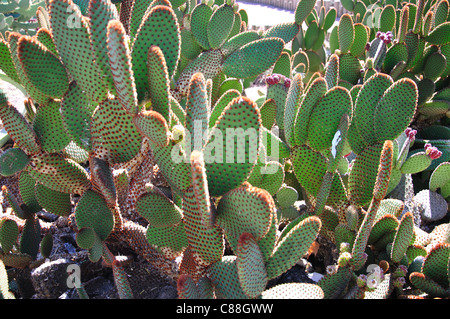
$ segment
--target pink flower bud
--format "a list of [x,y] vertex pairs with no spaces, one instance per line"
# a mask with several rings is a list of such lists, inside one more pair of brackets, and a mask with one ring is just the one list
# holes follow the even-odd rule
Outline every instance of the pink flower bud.
[[290,89],[289,88],[291,84],[291,80],[289,78],[285,78],[284,82],[284,86],[286,89]]
[[425,150],[425,152],[432,160],[440,158],[442,156],[442,152],[440,151],[435,147],[431,146],[431,144],[427,143],[424,148]]
[[272,75],[273,79],[273,83],[274,82],[273,84],[278,84],[279,83],[281,79],[280,75],[276,74],[274,74]]
[[382,32],[380,31],[379,30],[376,34],[376,37],[379,38],[381,36]]

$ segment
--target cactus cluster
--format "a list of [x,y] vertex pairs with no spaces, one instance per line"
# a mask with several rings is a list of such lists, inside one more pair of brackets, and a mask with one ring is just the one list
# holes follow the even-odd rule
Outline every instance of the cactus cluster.
[[[19,196],[14,196],[5,185],[2,191],[13,213],[0,219],[0,292],[3,297],[12,297],[5,274],[8,267],[32,269],[51,255],[52,236],[42,233],[37,213],[43,210],[63,218],[72,218],[78,247],[87,251],[90,260],[112,268],[119,298],[134,298],[122,257],[114,255],[108,246],[113,239],[127,244],[152,265],[176,281],[179,298],[370,298],[407,297],[406,290],[435,297],[448,297],[450,276],[448,224],[444,223],[428,233],[420,229],[413,198],[397,196],[407,180],[419,176],[429,184],[425,187],[448,203],[450,193],[448,116],[450,101],[449,88],[450,20],[447,0],[420,1],[416,4],[399,2],[341,1],[348,12],[337,19],[336,9],[316,8],[316,0],[299,0],[293,21],[281,23],[261,32],[248,30],[248,16],[233,0],[192,2],[173,0],[120,1],[102,0],[49,0],[37,7],[38,27],[36,34],[23,34],[9,29],[0,41],[0,68],[8,79],[27,92],[26,115],[19,113],[0,90],[0,118],[14,145],[0,154],[0,175],[18,177]],[[291,283],[269,286],[310,252],[319,236],[337,248],[339,256],[317,283]],[[262,78],[266,89],[254,102],[245,91]],[[298,202],[304,200],[306,211],[299,210]],[[382,19],[373,24],[372,18],[381,14]],[[88,297],[81,286],[80,297]],[[72,208],[72,198],[79,198]]]

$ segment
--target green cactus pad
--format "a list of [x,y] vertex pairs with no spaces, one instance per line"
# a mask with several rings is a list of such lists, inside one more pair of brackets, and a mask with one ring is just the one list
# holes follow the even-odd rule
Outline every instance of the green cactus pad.
[[126,162],[134,158],[139,151],[142,143],[142,138],[132,121],[132,117],[121,105],[118,100],[110,97],[99,105],[95,110],[92,119],[91,129],[92,139],[92,148],[97,157],[115,163],[121,163]]
[[200,298],[198,289],[196,284],[190,275],[185,274],[181,274],[183,275],[180,275],[177,281],[177,285],[178,297],[180,299],[198,299]]
[[[303,98],[303,79],[301,74],[296,74],[293,79],[287,94],[285,108],[284,112],[283,127],[284,127],[286,140],[288,145],[294,144],[294,134],[293,129],[295,124],[296,114],[297,116],[299,106]],[[262,125],[270,130],[272,128]]]
[[211,7],[205,4],[199,3],[201,4],[196,5],[192,11],[191,16],[191,27],[192,33],[195,39],[198,43],[203,49],[208,50],[211,48],[208,38],[208,28],[209,22],[213,13],[213,11]]
[[237,242],[240,235],[244,232],[250,233],[256,240],[263,238],[269,231],[272,220],[272,215],[275,214],[275,204],[272,198],[268,192],[260,188],[254,187],[247,183],[243,186],[232,190],[226,193],[219,202],[217,209],[217,222],[220,227],[224,229],[227,238],[233,248],[236,248]]
[[87,16],[90,18],[90,37],[92,52],[96,58],[96,62],[101,70],[101,75],[105,84],[109,86],[110,91],[114,92],[114,84],[108,55],[107,38],[108,29],[107,26],[110,21],[119,19],[119,15],[115,6],[109,1],[89,1]]
[[287,92],[287,91],[284,85],[281,82],[276,84],[268,86],[266,97],[267,99],[271,99],[275,101],[277,114],[276,112],[276,122],[278,125],[280,129],[284,129],[284,111],[286,102]]
[[395,82],[383,95],[375,110],[375,119],[374,124],[375,134],[378,141],[393,140],[399,136],[404,131],[411,121],[415,113],[417,105],[418,92],[415,82],[407,78],[403,78]]
[[267,274],[269,279],[277,277],[294,266],[297,261],[305,255],[320,231],[321,226],[321,222],[319,218],[314,216],[305,219],[293,227],[277,244],[272,255],[266,264]]
[[424,76],[425,77],[433,81],[436,81],[441,75],[444,71],[446,67],[447,63],[447,59],[446,58],[443,54],[439,52],[436,52],[427,57],[427,58],[425,63],[423,72]]
[[405,43],[396,43],[387,50],[383,65],[383,69],[384,73],[388,74],[392,72],[397,64],[402,62],[406,63],[408,58],[408,51],[407,47]]
[[5,217],[0,220],[0,242],[2,254],[6,254],[7,252],[11,251],[13,247],[16,243],[18,238],[19,233],[19,229],[17,223],[13,220]]
[[274,124],[275,124],[277,107],[274,99],[266,99],[260,108],[262,124],[262,126],[269,130],[271,130]]
[[435,191],[439,188],[442,188],[449,184],[450,180],[450,163],[448,162],[444,162],[440,164],[439,164],[430,176],[429,185],[430,190]]
[[374,223],[369,235],[368,242],[369,245],[375,243],[384,236],[388,233],[395,232],[399,225],[399,223],[396,217],[392,215],[388,214],[387,214],[380,217],[376,216],[377,220]]
[[284,178],[284,173],[282,165],[276,161],[270,161],[266,163],[259,162],[257,163],[247,181],[253,186],[263,189],[267,191],[273,196],[280,188],[283,182]]
[[202,153],[198,151],[194,150],[191,154],[190,160],[191,162],[191,166],[192,180],[193,190],[198,203],[198,209],[201,215],[203,225],[204,225],[208,228],[212,228],[214,224],[214,217],[211,211],[212,210],[210,201],[208,188],[207,177],[205,173],[205,165]]
[[449,287],[449,281],[447,271],[448,267],[448,263],[450,251],[450,244],[446,243],[440,243],[432,247],[425,258],[422,268],[422,273],[432,279],[432,280],[445,287]]
[[18,172],[22,171],[28,164],[30,160],[27,154],[18,148],[9,148],[0,155],[0,175],[5,176],[11,176]]
[[261,299],[324,299],[324,293],[322,289],[318,286],[314,284],[306,283],[286,283],[284,284],[280,284],[266,290],[261,294]]
[[[163,174],[165,178],[171,186],[176,191],[185,191],[190,187],[191,183],[190,169],[188,163],[189,163],[185,153],[179,144],[175,144],[169,143],[168,147],[160,147],[156,146],[152,147],[155,160]],[[176,159],[173,158],[176,156]]]
[[433,280],[428,276],[422,273],[418,272],[414,272],[410,274],[409,279],[414,287],[421,290],[434,297],[443,297],[447,296],[447,292],[445,288],[441,285]]
[[169,259],[173,259],[179,256],[185,250],[188,245],[185,228],[182,222],[177,225],[172,226],[156,227],[148,227],[146,234],[147,239],[151,246],[152,246],[163,254],[165,258]]
[[212,227],[203,224],[204,218],[198,208],[198,203],[192,186],[185,194],[182,203],[182,209],[184,213],[184,222],[187,238],[197,264],[201,266],[207,266],[213,263],[220,261],[224,248],[224,243],[222,231],[219,227]]
[[216,296],[217,298],[230,299],[248,299],[248,296],[244,292],[241,287],[238,275],[237,268],[237,256],[224,256],[221,261],[215,263],[209,267],[207,271],[207,275],[210,279],[215,290]]
[[37,110],[33,123],[33,127],[41,143],[42,150],[45,152],[52,153],[62,151],[71,141],[65,130],[60,110],[60,103],[54,101],[50,101],[45,105],[41,105]]
[[90,124],[92,115],[95,109],[94,105],[75,82],[72,82],[61,103],[61,112],[63,123],[67,133],[74,142],[80,147],[85,150],[90,151],[92,146],[91,143],[91,139]]
[[70,159],[65,158],[56,152],[51,154],[43,154],[32,156],[30,164],[31,168],[28,170],[30,177],[38,181],[50,189],[64,193],[69,193],[82,194],[90,185],[89,176],[82,166]]
[[278,203],[283,207],[288,207],[294,204],[298,199],[298,192],[292,187],[288,186],[284,186],[280,188],[276,194],[276,198]]
[[207,36],[209,44],[211,49],[216,49],[222,46],[228,38],[233,26],[235,17],[233,7],[227,4],[223,4],[213,11],[208,23],[207,28]]
[[403,174],[414,174],[425,170],[431,165],[432,159],[424,152],[417,152],[408,157],[401,167],[400,169]]
[[223,56],[220,50],[209,50],[202,53],[185,68],[182,72],[177,81],[176,85],[176,89],[174,97],[177,98],[178,93],[180,100],[182,96],[187,96],[190,81],[192,77],[195,73],[201,72],[206,79],[212,79],[216,77],[221,70]]
[[226,56],[238,49],[244,45],[249,43],[253,41],[261,39],[263,37],[257,32],[252,30],[250,31],[245,31],[238,34],[232,37],[225,43],[224,43],[220,49],[222,53]]
[[354,39],[354,32],[355,34],[353,20],[349,14],[345,14],[343,15],[342,15],[339,21],[338,31],[339,45],[340,50],[342,54],[343,54],[347,53],[350,49],[353,43]]
[[35,213],[41,210],[43,208],[39,204],[36,198],[35,191],[36,180],[29,176],[28,170],[23,170],[19,176],[19,190],[21,199],[30,211]]
[[161,146],[159,147],[167,146],[169,142],[169,129],[166,121],[164,117],[159,113],[155,111],[143,111],[134,116],[133,120],[139,132],[149,139],[156,145]]
[[192,34],[192,31],[188,29],[184,28],[180,30],[181,44],[181,48],[180,46],[181,53],[180,53],[182,57],[184,57],[189,60],[193,60],[194,59],[201,53],[202,49],[199,45],[195,40]]
[[289,43],[296,36],[300,29],[298,24],[295,22],[285,22],[283,23],[279,23],[269,28],[265,31],[263,36],[267,38],[268,37],[278,37],[282,39],[285,43]]
[[96,240],[95,236],[97,236],[95,232],[92,228],[88,227],[78,229],[78,233],[76,235],[76,242],[79,247],[83,249],[90,249],[93,247]]
[[186,120],[184,125],[189,133],[191,140],[186,142],[191,143],[191,149],[196,150],[201,150],[203,147],[205,142],[204,137],[205,130],[209,127],[209,101],[205,79],[202,73],[197,73],[192,76],[189,87],[189,90],[186,103]]
[[385,32],[392,31],[395,25],[396,21],[396,14],[395,9],[393,5],[388,5],[384,6],[381,12],[380,18],[380,25],[379,29],[381,32]]
[[391,198],[386,198],[381,201],[377,212],[376,219],[380,218],[385,215],[392,215],[396,217],[397,218],[399,218],[404,209],[404,205],[403,201],[397,199]]
[[148,81],[149,85],[148,90],[152,109],[160,113],[165,118],[168,123],[170,122],[170,116],[169,87],[170,86],[168,69],[163,52],[158,46],[150,46],[148,53],[148,58],[147,62],[148,72]]
[[[347,86],[356,85],[358,81],[361,76],[360,69],[361,71],[361,64],[358,58],[357,58],[350,53],[340,55],[339,64],[339,71],[340,79],[339,83],[342,87],[345,80],[351,84]],[[350,89],[349,87],[346,88]]]
[[450,42],[450,22],[446,22],[441,24],[431,31],[425,38],[426,41],[431,44],[438,45],[444,45]]
[[[209,119],[209,128],[211,128],[215,125],[217,120],[220,116],[227,105],[234,99],[240,96],[241,96],[240,92],[234,89],[230,89],[223,93],[216,102],[212,109]],[[261,115],[262,117],[262,112]]]
[[[273,38],[265,38],[251,42],[234,51],[223,61],[223,71],[228,77],[242,78],[246,78],[258,75],[268,69],[275,64],[283,49],[285,44],[283,40],[279,38],[271,37]],[[266,52],[262,55],[257,53],[258,52]]]
[[129,51],[126,32],[122,23],[116,20],[111,20],[107,26],[106,42],[108,58],[108,65],[111,71],[111,75],[117,95],[117,99],[121,102],[122,106],[132,114],[136,114],[138,111],[138,105],[136,88],[132,69],[130,53]]
[[408,247],[411,243],[414,235],[414,218],[411,212],[407,212],[402,218],[394,239],[391,252],[391,260],[395,263],[399,263],[406,253]]
[[248,177],[256,162],[259,150],[259,133],[261,125],[259,110],[256,104],[247,97],[239,97],[231,101],[224,110],[211,131],[203,152],[204,154],[206,170],[208,178],[209,188],[211,196],[218,196],[240,185]]
[[40,206],[50,213],[54,214],[58,216],[68,216],[71,212],[71,201],[70,194],[66,193],[63,193],[50,189],[39,183],[36,182],[35,191],[36,198]]
[[316,104],[322,97],[326,93],[327,89],[327,84],[325,78],[320,77],[315,79],[309,87],[306,92],[306,94],[301,103],[298,110],[295,121],[293,130],[295,145],[300,145],[306,143],[307,138],[308,134],[308,126],[310,117]]
[[294,14],[294,20],[298,25],[302,25],[303,22],[309,15],[313,10],[316,3],[316,0],[300,0],[297,4]]
[[314,108],[311,114],[308,126],[308,142],[311,147],[319,151],[329,149],[332,145],[333,138],[338,128],[341,118],[345,113],[351,117],[352,103],[350,94],[347,89],[340,87],[335,87],[327,92],[320,100]]
[[[354,117],[349,131],[350,145],[352,145],[352,141],[351,136],[355,135],[359,135],[369,144],[375,142],[376,137],[373,130],[374,126],[375,113],[378,102],[383,96],[384,92],[394,83],[391,77],[382,73],[377,73],[365,81],[357,97],[354,109]],[[356,128],[358,132],[350,132]]]
[[25,36],[17,32],[10,32],[8,38],[9,47],[11,55],[19,80],[19,82],[23,87],[31,98],[38,103],[46,103],[49,99],[49,97],[41,92],[40,90],[36,88],[27,76],[18,55],[18,44],[21,38]]
[[24,253],[8,253],[10,254],[3,255],[0,257],[5,266],[8,266],[20,269],[24,269],[30,265],[32,261],[32,257],[28,254]]
[[170,226],[176,225],[180,223],[183,215],[179,207],[175,205],[172,201],[163,195],[159,193],[155,192],[147,192],[139,197],[136,203],[136,211],[144,218],[148,221],[150,225],[157,227]]
[[242,233],[239,237],[236,250],[237,262],[236,261],[238,275],[241,286],[245,294],[251,298],[256,298],[262,293],[266,286],[268,281],[263,256],[255,238],[249,233]]
[[[74,3],[69,0],[58,1],[51,0],[48,5],[51,26],[55,44],[64,65],[77,82],[77,83],[92,100],[100,102],[106,98],[107,91],[101,75],[102,73],[92,56],[90,37],[90,30],[87,19],[82,14]],[[67,41],[67,39],[73,39],[73,41]]]
[[323,176],[325,175],[327,166],[326,159],[321,153],[317,152],[305,144],[300,146],[296,147],[292,150],[292,156],[294,172],[298,180],[308,193],[316,197],[322,183]]
[[0,69],[10,78],[15,81],[19,83],[20,81],[17,74],[13,60],[11,56],[11,55],[8,43],[4,40],[0,38]]
[[372,198],[374,185],[377,177],[380,160],[381,151],[383,146],[380,142],[367,147],[364,151],[362,151],[354,161],[352,166],[348,181],[350,199],[353,204],[360,207],[368,204]]
[[56,47],[53,40],[53,36],[49,29],[45,28],[40,28],[37,33],[36,36],[38,41],[43,44],[46,48],[56,56],[58,56],[59,55],[56,49]]
[[75,218],[78,229],[87,228],[92,228],[102,241],[106,239],[112,231],[114,224],[114,219],[113,214],[100,194],[92,190],[88,190],[83,193],[75,208]]
[[336,86],[338,84],[339,72],[339,56],[335,54],[332,54],[328,60],[325,72],[325,76],[324,76],[327,83],[327,87],[329,90]]
[[30,255],[32,259],[36,259],[39,251],[39,246],[41,239],[41,228],[39,220],[37,216],[33,214],[33,215],[26,219],[24,227],[21,234],[20,241],[19,246],[20,244],[20,253]]
[[149,49],[152,45],[158,46],[161,50],[164,56],[167,68],[168,75],[169,79],[175,71],[180,54],[180,35],[179,26],[175,15],[172,9],[166,6],[161,5],[157,5],[148,12],[145,15],[134,40],[131,52],[132,64],[138,97],[138,101],[142,101],[145,97],[145,93],[148,89],[149,85],[147,71],[147,61]]
[[135,37],[139,27],[142,22],[145,15],[151,8],[154,2],[158,2],[157,1],[149,0],[146,0],[142,1],[134,2],[132,7],[130,20],[129,23],[129,33],[130,39],[134,39]]
[[7,132],[9,136],[17,145],[22,150],[29,155],[39,153],[41,149],[37,136],[35,132],[30,125],[23,116],[8,100],[5,94],[0,89],[0,118],[2,122],[4,128]]

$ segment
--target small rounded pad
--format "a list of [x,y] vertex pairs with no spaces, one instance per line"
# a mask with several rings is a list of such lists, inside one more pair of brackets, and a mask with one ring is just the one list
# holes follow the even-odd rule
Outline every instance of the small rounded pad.
[[162,147],[168,145],[169,141],[169,130],[167,122],[163,116],[159,113],[155,111],[143,111],[134,116],[133,120],[136,125],[137,129],[145,136],[151,140],[155,144]]
[[81,228],[76,235],[76,242],[79,247],[83,249],[91,249],[94,245],[95,241],[95,237],[96,235],[94,230],[93,229],[89,227],[84,227],[86,228]]
[[17,224],[14,220],[6,218],[2,218],[0,221],[0,242],[2,253],[5,254],[11,250],[16,243],[18,238],[19,233],[19,229]]
[[178,206],[177,206],[170,200],[163,195],[155,192],[147,192],[138,198],[136,205],[136,209],[138,213],[150,223],[150,225],[157,227],[170,226],[176,225],[180,223],[182,219],[182,212]]
[[108,237],[112,230],[114,225],[114,219],[113,214],[100,194],[91,190],[87,190],[81,197],[75,209],[75,218],[78,229],[87,228],[92,228],[102,241]]
[[217,208],[217,223],[225,230],[225,234],[232,247],[235,248],[240,235],[245,232],[249,233],[257,240],[263,238],[268,232],[270,228],[273,214],[275,214],[275,204],[271,195],[265,190],[251,186],[249,183],[243,186],[232,190],[225,194],[220,201]]
[[134,158],[140,150],[142,138],[132,120],[132,116],[124,109],[117,99],[110,98],[99,104],[93,114],[91,127],[92,141],[92,147],[97,157],[112,163],[121,163],[126,162]]
[[23,170],[28,164],[30,160],[26,153],[19,148],[9,148],[0,155],[0,175],[5,176],[11,176],[18,172]]
[[[283,40],[279,38],[273,37],[271,38],[265,38],[253,41],[236,50],[226,58],[223,64],[223,71],[227,76],[237,78],[245,78],[255,76],[265,71],[275,64],[283,49],[285,44]],[[266,54],[261,54],[258,52],[263,52]]]
[[51,189],[39,183],[36,182],[35,191],[36,198],[40,206],[50,213],[54,214],[58,216],[68,216],[71,212],[71,201],[70,194],[66,193],[59,192]]
[[277,277],[294,266],[296,262],[306,254],[319,232],[322,224],[320,218],[316,216],[312,216],[303,220],[290,229],[289,232],[280,239],[275,248],[273,254],[269,259],[266,265],[267,273],[269,279]]

